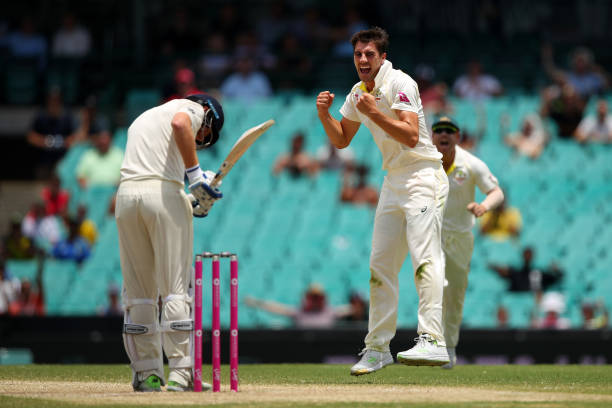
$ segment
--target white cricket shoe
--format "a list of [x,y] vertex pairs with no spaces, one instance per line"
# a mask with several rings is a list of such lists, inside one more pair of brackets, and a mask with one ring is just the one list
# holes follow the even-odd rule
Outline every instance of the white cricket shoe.
[[375,350],[365,349],[358,355],[362,356],[359,362],[352,366],[351,371],[351,375],[356,376],[367,374],[380,370],[386,366],[395,363],[390,352],[380,352]]
[[449,356],[449,363],[442,365],[441,368],[446,369],[452,369],[456,364],[456,360],[457,360],[456,356],[455,349],[454,347],[447,347],[447,351]]
[[422,334],[417,338],[415,338],[416,344],[413,348],[399,353],[397,355],[398,362],[406,365],[415,366],[440,366],[450,362],[449,356],[446,347],[438,345],[438,343],[433,337],[428,334]]

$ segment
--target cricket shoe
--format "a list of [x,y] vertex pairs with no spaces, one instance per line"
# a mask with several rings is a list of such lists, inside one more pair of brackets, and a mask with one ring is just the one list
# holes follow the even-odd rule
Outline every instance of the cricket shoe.
[[[172,392],[182,392],[193,391],[193,383],[190,382],[187,386],[181,384],[175,381],[168,381],[168,386],[167,384],[166,390]],[[212,385],[202,381],[202,391],[208,391],[212,389]]]
[[412,349],[397,353],[397,361],[405,365],[416,366],[441,366],[450,362],[449,355],[445,346],[440,346],[434,338],[428,334],[422,334],[417,338],[415,338],[416,344]]
[[138,382],[136,385],[132,385],[135,392],[161,392],[161,380],[158,376],[154,375],[150,375],[143,381]]
[[452,369],[456,364],[456,357],[455,348],[453,347],[447,347],[447,351],[449,356],[449,363],[442,365],[441,368],[446,369]]
[[385,367],[386,366],[394,363],[392,355],[388,352],[381,352],[369,349],[365,349],[358,355],[362,356],[359,362],[352,366],[351,371],[351,375],[356,376],[372,373]]

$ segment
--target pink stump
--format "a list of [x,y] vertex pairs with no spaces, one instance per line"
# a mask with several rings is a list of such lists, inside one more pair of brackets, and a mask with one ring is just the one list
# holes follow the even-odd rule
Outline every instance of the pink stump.
[[202,309],[203,305],[202,298],[202,274],[203,270],[202,263],[202,256],[197,254],[195,262],[194,291],[194,342],[193,381],[194,385],[193,386],[194,392],[202,392]]
[[212,368],[213,392],[219,392],[220,390],[221,373],[220,340],[220,279],[219,256],[215,254],[212,259]]
[[230,301],[231,305],[230,316],[230,373],[231,390],[237,392],[238,390],[238,263],[236,255],[232,255],[230,262],[230,270],[231,286]]

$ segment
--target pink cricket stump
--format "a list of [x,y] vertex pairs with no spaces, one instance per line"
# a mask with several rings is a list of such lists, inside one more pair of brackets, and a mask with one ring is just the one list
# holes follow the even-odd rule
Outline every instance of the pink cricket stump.
[[235,254],[230,257],[230,272],[231,286],[230,301],[231,305],[230,316],[230,376],[231,390],[237,392],[238,390],[238,264],[237,257]]
[[220,268],[219,255],[215,254],[212,259],[212,370],[213,392],[219,392],[220,390],[221,373],[220,340]]
[[202,392],[202,309],[203,305],[202,294],[202,274],[203,270],[202,263],[202,256],[197,254],[195,263],[194,290],[194,339],[193,384],[194,392]]

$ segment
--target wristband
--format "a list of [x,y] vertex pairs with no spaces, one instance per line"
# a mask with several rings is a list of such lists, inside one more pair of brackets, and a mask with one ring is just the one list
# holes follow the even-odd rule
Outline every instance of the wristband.
[[197,165],[185,170],[189,180],[189,184],[192,184],[196,181],[200,179],[205,178],[204,174],[199,165]]

